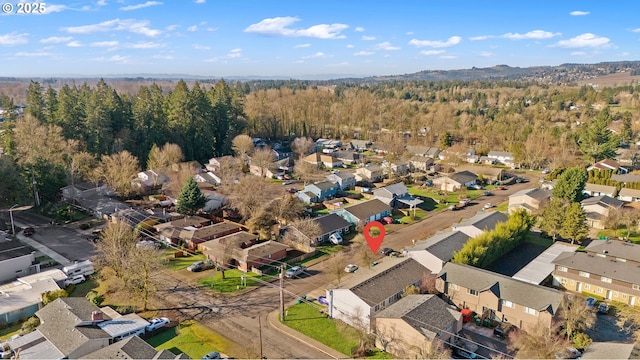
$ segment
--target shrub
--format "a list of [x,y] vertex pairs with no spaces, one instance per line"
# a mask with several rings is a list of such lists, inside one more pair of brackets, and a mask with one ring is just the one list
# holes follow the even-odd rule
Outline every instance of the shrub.
[[104,301],[104,297],[93,290],[92,290],[87,293],[85,297],[93,304],[99,307],[101,306]]
[[23,323],[21,327],[21,334],[27,334],[35,330],[38,325],[40,324],[40,320],[36,316],[32,316]]
[[67,291],[63,289],[58,289],[60,290],[49,291],[42,294],[42,299],[43,305],[46,305],[61,297],[68,297],[68,295]]
[[579,332],[574,335],[572,341],[573,339],[574,347],[577,349],[585,349],[591,344],[592,340],[588,335],[582,332]]

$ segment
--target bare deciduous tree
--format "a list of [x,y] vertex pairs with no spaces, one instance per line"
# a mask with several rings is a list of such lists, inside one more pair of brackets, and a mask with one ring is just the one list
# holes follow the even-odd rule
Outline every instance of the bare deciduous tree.
[[561,303],[560,312],[562,331],[568,339],[572,339],[577,332],[583,331],[589,329],[595,325],[596,319],[596,314],[592,309],[584,305],[581,299],[574,296],[570,297],[566,296]]
[[297,155],[297,158],[301,158],[307,155],[312,153],[315,149],[315,143],[312,138],[306,137],[298,137],[293,140],[291,147],[292,151]]
[[564,337],[557,335],[558,330],[557,326],[548,327],[541,323],[537,323],[529,332],[521,331],[511,331],[509,334],[509,348],[514,351],[517,351],[516,358],[543,359],[551,359],[556,358],[556,354],[565,352],[567,347],[571,343]]
[[169,181],[163,185],[163,190],[169,194],[177,198],[183,188],[187,183],[195,174],[194,170],[189,164],[180,163],[177,168],[167,169],[168,173],[167,174]]
[[255,166],[259,169],[261,177],[265,177],[269,166],[274,162],[275,158],[275,154],[268,148],[264,148],[256,151],[255,150],[250,160],[251,166]]
[[139,170],[138,159],[126,150],[112,155],[103,156],[99,166],[96,170],[98,173],[98,177],[105,181],[115,193],[122,197],[126,197],[132,195],[135,191],[131,181],[137,176]]
[[147,163],[147,169],[162,170],[167,168],[172,165],[183,161],[184,157],[182,150],[179,145],[171,143],[166,143],[160,148],[155,145],[154,144],[149,153]]
[[299,179],[303,181],[305,186],[309,183],[322,180],[327,174],[319,169],[317,166],[305,161],[299,160],[294,167],[294,176]]
[[102,268],[110,268],[113,272],[115,277],[122,279],[125,283],[131,275],[126,272],[128,267],[127,262],[129,255],[134,249],[139,235],[127,224],[119,221],[114,223],[112,222],[108,223],[101,232],[100,238],[96,244],[98,254],[96,258],[97,265]]
[[413,345],[412,349],[415,355],[415,359],[450,359],[452,355],[451,351],[442,341],[437,339],[434,339],[430,341],[425,341],[419,345]]
[[250,136],[243,134],[236,136],[232,141],[232,149],[238,158],[245,160],[247,157],[252,155],[254,150],[254,144],[252,139]]
[[304,210],[304,207],[302,203],[297,197],[290,194],[285,194],[284,196],[274,199],[269,206],[269,209],[273,216],[276,222],[285,225],[290,222],[299,218],[302,214]]
[[376,345],[384,352],[388,352],[388,347],[400,341],[401,335],[394,325],[388,326],[383,326],[382,324],[378,324],[377,319],[372,333],[376,340]]
[[316,239],[321,235],[321,229],[317,222],[313,221],[309,219],[297,219],[291,222],[290,226],[297,230],[287,231],[285,238],[285,241],[292,243],[299,243],[303,244],[307,246],[312,246],[317,244]]
[[282,190],[275,185],[264,178],[255,176],[245,176],[236,183],[225,186],[224,191],[228,199],[230,207],[236,209],[243,218],[246,221],[259,211],[264,205],[272,200],[275,195]]
[[71,155],[69,162],[69,169],[70,183],[74,183],[76,181],[84,181],[92,179],[92,174],[97,165],[97,161],[95,157],[91,154],[87,152],[82,151]]

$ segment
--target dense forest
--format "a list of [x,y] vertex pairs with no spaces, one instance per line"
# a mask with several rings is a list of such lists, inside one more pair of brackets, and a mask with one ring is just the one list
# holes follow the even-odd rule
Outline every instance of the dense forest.
[[[640,85],[597,88],[590,86],[551,85],[511,80],[497,81],[391,81],[372,83],[343,82],[335,84],[300,81],[260,81],[228,83],[222,80],[187,83],[181,80],[165,87],[152,83],[118,90],[102,79],[90,85],[30,82],[26,94],[26,108],[22,116],[12,111],[2,124],[3,156],[0,165],[1,176],[22,168],[15,187],[36,181],[41,186],[51,186],[51,197],[55,197],[55,187],[70,182],[80,153],[87,163],[126,150],[136,159],[142,169],[153,145],[175,143],[181,147],[186,160],[205,162],[212,157],[231,153],[231,141],[237,135],[243,133],[272,140],[288,141],[296,137],[351,139],[365,139],[391,145],[415,144],[444,147],[474,148],[480,155],[492,150],[513,151],[519,162],[534,167],[545,166],[558,167],[615,156],[615,148],[621,143],[632,143],[640,126]],[[0,108],[15,109],[14,98],[0,92]],[[15,198],[5,196],[7,189],[2,189],[2,204]],[[46,178],[56,176],[56,181]]]

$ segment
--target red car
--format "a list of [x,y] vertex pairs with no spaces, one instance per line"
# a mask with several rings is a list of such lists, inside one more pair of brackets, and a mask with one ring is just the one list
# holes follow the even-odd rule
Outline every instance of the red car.
[[502,186],[500,186],[496,189],[501,190],[506,190],[506,187]]
[[382,217],[381,222],[384,224],[392,224],[394,221],[395,220],[391,217],[388,216],[383,218]]

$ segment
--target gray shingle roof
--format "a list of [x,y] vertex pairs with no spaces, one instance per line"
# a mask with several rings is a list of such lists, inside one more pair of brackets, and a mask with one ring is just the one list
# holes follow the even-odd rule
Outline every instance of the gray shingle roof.
[[18,241],[0,241],[0,261],[2,261],[18,257],[24,256],[30,254],[36,250],[30,247],[25,245]]
[[471,218],[463,220],[458,224],[454,224],[453,229],[465,226],[473,226],[483,231],[490,230],[494,229],[498,223],[507,221],[508,217],[503,213],[496,211],[491,212],[480,212]]
[[381,213],[385,211],[390,211],[391,207],[385,204],[377,199],[372,199],[352,206],[346,207],[344,210],[348,212],[357,218],[363,220],[377,214]]
[[452,232],[446,232],[438,233],[427,239],[416,243],[412,248],[406,249],[409,251],[425,250],[438,258],[444,262],[450,261],[453,256],[453,253],[460,250],[469,239],[470,237],[459,231]]
[[640,182],[640,175],[630,174],[614,174],[612,175],[611,176],[611,180],[619,182],[629,183],[630,182]]
[[[82,357],[86,359],[152,359],[159,353],[153,347],[137,336],[133,336],[117,342]],[[172,358],[176,358],[174,354]]]
[[324,191],[331,189],[332,189],[336,186],[335,185],[333,182],[329,181],[322,181],[312,184],[314,185],[321,190]]
[[323,216],[319,217],[312,220],[318,224],[320,228],[320,234],[323,235],[331,233],[350,226],[351,224],[336,214],[330,214]]
[[465,288],[475,290],[479,292],[487,290],[492,291],[498,298],[508,300],[520,305],[535,309],[539,311],[547,310],[552,314],[556,313],[563,298],[563,293],[556,290],[537,285],[532,284],[486,270],[467,265],[452,263],[447,263],[440,272],[438,277],[449,283],[456,284]]
[[408,189],[406,187],[403,183],[398,183],[390,185],[374,190],[374,193],[376,196],[380,196],[389,198],[393,198],[393,195],[399,196],[400,195],[408,193]]
[[419,263],[411,258],[405,258],[398,263],[389,268],[374,275],[350,287],[350,290],[368,304],[373,306],[379,303],[393,295],[403,291],[408,286],[424,278],[426,272],[430,273],[430,271]]
[[604,207],[614,208],[618,208],[624,205],[624,201],[618,200],[606,195],[596,196],[585,199],[580,202],[584,206],[593,205],[598,204]]
[[615,186],[611,186],[596,184],[586,183],[585,186],[584,190],[589,192],[610,193],[614,193],[616,192],[616,188]]
[[[453,322],[458,320],[460,313],[452,309],[441,299],[435,295],[412,295],[406,296],[377,314],[375,318],[399,318],[427,337],[432,338],[439,331],[445,331],[447,327]],[[456,329],[448,329],[452,332]]]
[[462,171],[460,172],[454,173],[449,175],[448,177],[453,180],[460,184],[464,184],[473,181],[477,180],[477,175],[468,171]]
[[551,196],[551,191],[547,189],[535,188],[531,189],[524,189],[517,192],[509,196],[510,197],[527,196],[534,199],[541,201],[542,200],[549,199]]
[[[591,254],[580,252],[566,252],[559,255],[553,262],[555,264],[578,270],[583,271],[630,283],[636,284],[640,283],[640,268],[637,264],[626,262],[615,261],[602,257]],[[612,286],[610,283],[606,286]],[[626,290],[629,291],[628,287]],[[596,278],[595,280],[600,280]]]
[[601,253],[609,255],[607,256],[622,258],[640,263],[640,245],[621,241],[609,240],[594,240],[584,249],[588,252],[593,253]]

